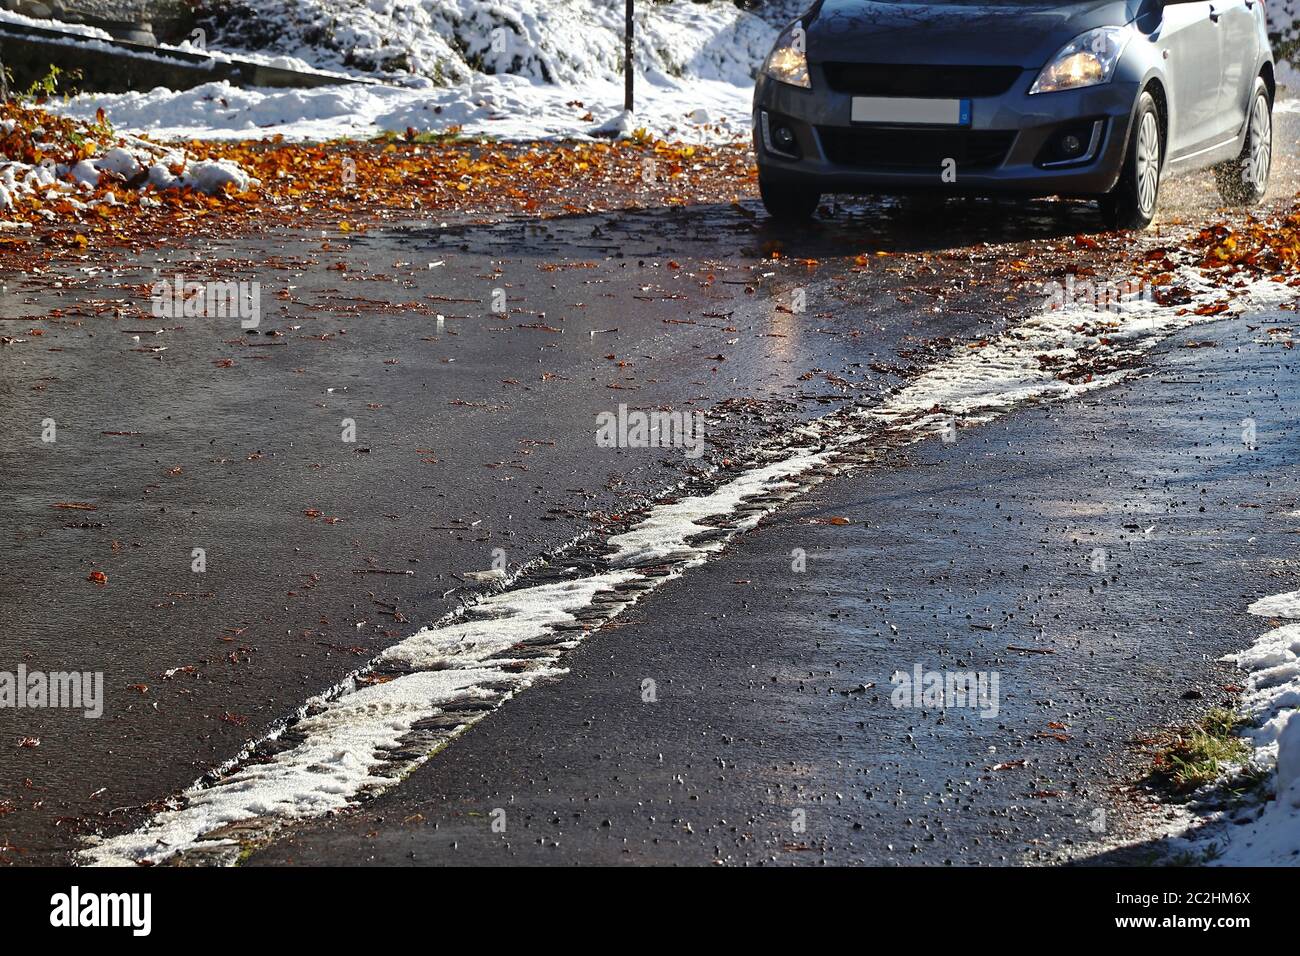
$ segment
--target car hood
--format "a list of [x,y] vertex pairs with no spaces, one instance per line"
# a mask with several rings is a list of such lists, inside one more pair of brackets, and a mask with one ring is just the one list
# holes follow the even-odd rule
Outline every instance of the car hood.
[[933,63],[937,65],[1012,65],[1039,69],[1065,44],[1086,30],[1105,25],[1122,25],[1135,18],[1139,4],[1133,0],[1091,0],[1061,4],[952,2],[933,4],[866,0],[826,0],[811,13],[813,19],[807,26],[807,51],[811,62]]

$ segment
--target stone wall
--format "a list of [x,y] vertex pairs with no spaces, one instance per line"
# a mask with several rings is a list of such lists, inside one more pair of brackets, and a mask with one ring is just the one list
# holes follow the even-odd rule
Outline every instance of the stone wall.
[[152,42],[153,37],[169,41],[184,38],[192,24],[191,4],[185,0],[0,0],[0,6],[31,17],[61,20],[97,26],[120,38],[143,42]]

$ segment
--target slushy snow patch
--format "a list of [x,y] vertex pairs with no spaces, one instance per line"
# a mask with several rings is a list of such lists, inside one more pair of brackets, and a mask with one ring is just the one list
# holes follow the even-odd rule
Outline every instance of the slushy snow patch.
[[382,654],[380,660],[404,662],[423,669],[378,683],[356,682],[343,693],[309,700],[293,731],[304,740],[267,763],[249,763],[211,786],[196,786],[139,830],[102,842],[85,852],[86,861],[102,865],[123,865],[164,858],[189,847],[221,827],[254,819],[311,817],[346,806],[365,789],[381,789],[396,782],[406,767],[385,760],[419,721],[440,715],[452,701],[495,698],[483,685],[512,686],[514,692],[555,671],[545,665],[522,671],[513,665],[529,664],[501,654],[520,642],[544,637],[560,626],[575,624],[573,612],[590,605],[596,596],[635,576],[630,572],[615,572],[579,580],[500,593],[475,605],[473,618],[422,630]]
[[[228,187],[233,187],[234,192],[244,192],[253,186],[260,185],[260,181],[250,176],[235,162],[228,160],[205,160],[187,164],[180,176],[176,178],[176,184],[185,187],[189,187],[208,194],[215,194],[223,191]],[[170,188],[165,185],[160,188]]]
[[1273,595],[1259,600],[1251,604],[1248,608],[1248,613],[1259,616],[1292,619],[1300,619],[1300,591]]

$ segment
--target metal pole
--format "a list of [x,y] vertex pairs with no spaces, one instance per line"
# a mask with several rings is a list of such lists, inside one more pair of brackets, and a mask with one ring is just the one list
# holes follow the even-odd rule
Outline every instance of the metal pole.
[[634,0],[626,0],[625,11],[625,100],[624,109],[630,113],[634,110],[634,77],[633,60],[634,38]]

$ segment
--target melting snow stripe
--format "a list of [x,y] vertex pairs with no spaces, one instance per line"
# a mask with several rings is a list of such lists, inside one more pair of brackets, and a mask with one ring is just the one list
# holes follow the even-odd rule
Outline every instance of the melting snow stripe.
[[[1197,306],[1217,301],[1222,290],[1190,269],[1180,278],[1196,297],[1180,308],[1133,300],[1112,313],[1074,306],[1033,316],[989,343],[942,360],[878,406],[838,412],[796,429],[785,445],[757,450],[751,465],[708,492],[654,504],[637,524],[601,543],[606,549],[581,562],[566,554],[522,576],[520,585],[485,598],[465,611],[396,644],[336,690],[312,699],[283,730],[252,745],[211,780],[199,781],[139,829],[92,843],[80,855],[83,862],[102,866],[160,861],[182,854],[187,862],[234,863],[244,842],[265,839],[287,823],[338,810],[392,786],[469,726],[542,677],[560,676],[564,654],[648,591],[709,559],[736,535],[827,478],[870,461],[882,447],[919,441],[941,428],[987,422],[1024,403],[1062,400],[1113,384],[1136,369],[1143,354],[1172,332],[1215,319],[1194,315]],[[1267,307],[1292,298],[1294,289],[1261,280],[1237,300],[1243,306]]]

